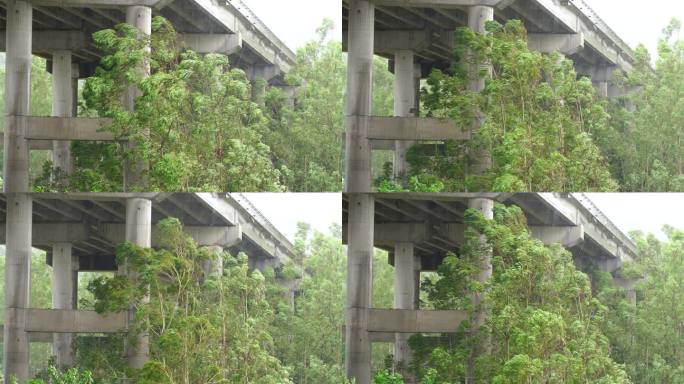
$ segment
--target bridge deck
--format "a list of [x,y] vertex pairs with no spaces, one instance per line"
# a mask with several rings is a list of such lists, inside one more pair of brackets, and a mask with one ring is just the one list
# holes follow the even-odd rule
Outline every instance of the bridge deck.
[[[415,254],[421,257],[422,270],[435,270],[447,253],[459,250],[463,240],[463,216],[470,198],[479,196],[491,198],[507,205],[519,205],[525,214],[532,233],[551,242],[564,242],[579,263],[590,261],[610,272],[616,271],[622,262],[629,261],[636,253],[636,245],[623,233],[583,194],[521,193],[510,194],[506,193],[473,194],[463,193],[442,193],[438,194],[424,193],[376,193],[375,198],[375,247],[388,250],[392,262],[394,249],[391,241],[402,241],[415,242]],[[346,229],[348,206],[348,197],[344,194],[343,205],[343,223]]]
[[[609,67],[616,66],[625,71],[630,71],[635,60],[633,50],[582,0],[567,0],[565,5],[560,0],[492,0],[487,3],[496,3],[494,15],[496,21],[503,23],[511,19],[522,20],[530,34],[554,35],[583,33],[584,37],[584,48],[567,56],[577,63],[578,72],[582,73],[584,68]],[[388,0],[376,0],[375,23],[376,41],[390,33],[395,34],[400,31],[422,31],[428,34],[428,43],[415,50],[417,61],[421,64],[423,75],[427,75],[433,68],[449,69],[453,56],[453,30],[467,25],[467,7],[457,5],[469,2],[465,0],[443,1],[413,0],[406,1]],[[346,39],[348,24],[348,0],[342,0],[343,24],[343,39]],[[376,43],[376,53],[392,60],[394,55],[379,48]],[[483,3],[486,1],[473,1],[470,3]]]
[[[277,265],[293,257],[293,246],[282,234],[263,217],[257,217],[258,213],[245,197],[236,194],[144,193],[140,194],[123,193],[76,194],[33,194],[33,246],[51,252],[50,244],[59,241],[73,241],[73,255],[79,257],[81,271],[117,270],[114,260],[116,246],[123,240],[123,225],[125,221],[125,199],[134,196],[152,199],[152,219],[153,225],[167,217],[176,217],[202,245],[223,245],[233,252],[243,251],[248,254],[253,265],[260,263]],[[4,242],[6,201],[4,196],[0,195],[0,242]],[[227,242],[226,238],[234,233],[239,233],[239,241]]]
[[[215,0],[150,0],[154,5],[152,14],[162,16],[171,21],[177,32],[184,35],[199,34],[235,34],[240,36],[243,48],[230,54],[231,62],[238,67],[245,69],[251,66],[276,66],[280,72],[287,72],[295,62],[295,55],[244,3],[240,0],[227,1],[222,5]],[[121,2],[122,6],[97,6],[97,1],[79,0],[40,0],[35,3],[33,15],[33,31],[46,45],[34,40],[34,52],[49,59],[54,45],[48,43],[58,38],[65,38],[73,52],[74,61],[78,64],[81,77],[87,77],[93,73],[102,55],[93,45],[91,36],[93,32],[114,26],[125,21],[125,1]],[[5,31],[7,18],[5,2],[0,2],[0,30]]]

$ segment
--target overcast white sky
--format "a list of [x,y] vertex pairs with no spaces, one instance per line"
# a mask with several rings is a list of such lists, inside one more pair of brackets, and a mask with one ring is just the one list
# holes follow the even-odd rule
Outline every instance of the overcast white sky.
[[334,21],[336,28],[332,35],[337,40],[341,40],[342,14],[340,0],[241,0],[293,51],[316,37],[316,29],[326,17]]
[[677,18],[684,23],[684,1],[678,0],[584,0],[625,42],[633,48],[639,43],[643,43],[648,49],[652,57],[656,56],[657,43],[662,34],[662,30],[666,27],[672,18]]
[[661,229],[663,225],[667,224],[676,228],[684,230],[684,194],[680,193],[588,193],[587,195],[609,219],[625,233],[635,230],[640,230],[647,233],[653,233],[664,241],[666,238]]
[[297,222],[302,221],[311,225],[312,229],[329,235],[329,226],[334,223],[342,225],[342,200],[341,193],[243,193],[272,224],[291,241],[293,241]]

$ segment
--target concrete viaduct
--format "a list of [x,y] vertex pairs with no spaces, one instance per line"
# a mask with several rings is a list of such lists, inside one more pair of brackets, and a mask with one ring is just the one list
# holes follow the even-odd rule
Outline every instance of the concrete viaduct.
[[[371,342],[394,342],[394,358],[398,367],[410,361],[410,349],[406,341],[412,333],[441,333],[457,331],[461,322],[469,318],[467,313],[460,311],[432,311],[419,309],[420,276],[421,271],[435,271],[447,253],[458,250],[464,241],[464,211],[468,208],[480,209],[487,218],[493,218],[492,208],[495,202],[518,205],[526,216],[532,236],[546,244],[557,243],[571,251],[576,265],[585,271],[590,264],[612,274],[615,283],[625,289],[629,300],[636,305],[634,286],[636,281],[620,277],[620,268],[623,263],[631,261],[636,254],[636,245],[623,233],[583,194],[523,193],[389,193],[361,194],[343,194],[343,238],[348,245],[347,310],[345,333],[347,375],[356,379],[356,383],[367,384],[371,382]],[[394,308],[374,308],[371,302],[372,282],[372,256],[375,247],[389,252],[389,261],[395,267]],[[481,260],[478,280],[485,281],[493,274],[490,255]],[[476,327],[485,320],[484,314],[477,314],[472,320]],[[475,306],[482,298],[474,295],[470,298]],[[473,372],[469,370],[468,383],[472,382]]]
[[[250,80],[263,79],[270,85],[280,87],[288,98],[294,98],[296,90],[285,83],[283,75],[295,64],[295,54],[240,0],[8,0],[0,3],[0,49],[6,52],[6,126],[4,134],[4,192],[27,192],[29,187],[28,159],[30,149],[52,149],[53,164],[68,174],[74,170],[70,154],[70,140],[99,141],[126,140],[101,129],[110,123],[109,119],[77,118],[77,79],[92,76],[103,54],[94,47],[92,33],[125,22],[137,27],[142,35],[150,35],[152,15],[160,15],[170,20],[185,45],[199,53],[221,53],[229,56],[232,65],[243,69]],[[29,116],[31,54],[39,55],[47,59],[47,70],[53,74],[53,100],[51,117]],[[123,187],[127,190],[143,177],[145,164],[128,164]],[[133,109],[138,90],[130,87],[123,99],[127,108]],[[253,81],[255,97],[263,97],[263,82]],[[139,71],[149,75],[149,65],[143,64]]]
[[[371,150],[394,150],[394,174],[398,177],[406,173],[407,167],[405,156],[407,149],[416,141],[468,140],[479,125],[475,121],[472,127],[457,127],[451,122],[420,117],[419,94],[420,79],[424,78],[434,69],[449,69],[452,61],[454,29],[467,26],[479,33],[483,33],[486,21],[495,20],[503,23],[511,19],[522,20],[529,33],[529,48],[545,53],[557,52],[573,61],[578,74],[590,77],[600,96],[615,98],[629,91],[610,83],[615,70],[630,72],[635,61],[632,50],[581,0],[342,0],[343,30],[343,46],[348,52],[347,132],[346,137],[346,192],[367,192],[371,190]],[[389,66],[395,77],[394,117],[371,116],[372,60],[376,54],[389,59]],[[484,87],[484,79],[470,81],[470,91],[481,91]],[[480,167],[488,168],[487,154],[483,154]]]
[[[4,378],[7,384],[12,375],[22,384],[29,376],[29,342],[53,342],[53,352],[60,366],[72,366],[74,353],[72,345],[73,334],[125,333],[133,311],[104,315],[77,309],[78,273],[86,271],[104,271],[126,273],[124,266],[117,265],[115,259],[115,247],[126,240],[144,247],[154,247],[157,240],[154,224],[167,217],[176,217],[184,224],[184,229],[199,245],[213,247],[217,251],[226,250],[234,254],[240,251],[247,253],[250,268],[280,267],[294,256],[293,245],[241,194],[123,193],[71,194],[23,194],[12,199],[0,194],[0,244],[6,244],[5,294],[6,298],[3,343]],[[52,265],[52,309],[32,309],[29,302],[31,248],[46,250],[48,264]],[[147,334],[138,335],[136,345],[129,345],[126,352],[129,366],[141,368],[148,359],[149,349]],[[6,213],[10,204],[16,204],[17,199],[27,200],[33,208],[28,220],[11,219]],[[221,260],[203,266],[206,276],[222,272]],[[294,289],[290,298],[294,300]]]

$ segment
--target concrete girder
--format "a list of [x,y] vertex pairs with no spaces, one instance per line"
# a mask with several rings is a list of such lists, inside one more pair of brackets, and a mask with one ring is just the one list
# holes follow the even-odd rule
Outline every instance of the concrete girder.
[[[88,47],[88,37],[85,32],[77,30],[43,30],[39,31],[33,31],[32,42],[32,53],[52,53],[56,51],[65,50],[74,51]],[[6,52],[6,30],[0,30],[0,52]]]
[[565,55],[572,55],[578,52],[584,48],[584,35],[581,31],[580,33],[570,34],[528,34],[528,47],[536,52],[547,53],[557,52]]
[[465,8],[463,7],[477,6],[498,7],[499,5],[504,6],[508,4],[509,2],[505,0],[373,0],[372,2],[377,6],[411,7],[425,8],[460,9]]
[[213,53],[219,53],[229,55],[239,52],[243,45],[242,36],[239,32],[232,34],[179,34],[179,41],[183,42],[188,48],[200,54]]
[[125,8],[131,6],[155,7],[160,0],[31,0],[32,6],[59,7],[88,8]]
[[532,236],[533,237],[541,241],[546,245],[555,244],[559,244],[562,246],[567,248],[576,246],[580,244],[584,241],[584,225],[579,225],[577,226],[562,226],[558,227],[554,226],[530,226],[528,227]]
[[112,120],[107,118],[88,118],[66,117],[47,117],[25,116],[8,116],[7,119],[24,138],[28,140],[79,140],[102,141],[112,141],[117,140],[112,133],[102,129],[111,124]]
[[26,332],[73,333],[124,333],[127,327],[126,312],[122,312],[105,314],[99,314],[94,311],[57,309],[25,309],[25,324]]
[[251,82],[259,78],[269,81],[277,76],[281,75],[281,69],[276,65],[252,65],[247,68],[246,73],[247,77]]
[[[367,326],[368,332],[422,333],[444,333],[455,332],[459,329],[460,323],[468,319],[469,315],[467,311],[451,310],[420,310],[398,309],[383,309],[371,308],[359,315],[367,317]],[[348,312],[358,311],[364,312],[362,309],[349,309]]]
[[367,127],[367,138],[371,140],[411,140],[416,141],[451,140],[466,140],[470,138],[470,132],[459,129],[453,121],[440,119],[416,117],[390,117],[368,116],[357,116],[355,117],[350,117],[354,124],[362,125]]
[[[432,37],[433,32],[429,30],[384,30],[375,32],[374,47],[375,53],[386,54],[393,54],[398,51],[406,50],[413,51],[419,51],[427,48],[436,40]],[[347,52],[348,46],[348,35],[343,33],[343,51]],[[453,44],[452,41],[442,42],[449,45]]]
[[257,32],[259,28],[254,28],[254,24],[246,24],[242,19],[238,17],[227,7],[213,0],[187,0],[193,2],[201,9],[219,23],[232,32],[241,34],[243,42],[260,57],[269,64],[277,66],[281,72],[288,72],[291,66],[295,64],[295,57],[284,44],[275,38],[270,40],[264,38]]

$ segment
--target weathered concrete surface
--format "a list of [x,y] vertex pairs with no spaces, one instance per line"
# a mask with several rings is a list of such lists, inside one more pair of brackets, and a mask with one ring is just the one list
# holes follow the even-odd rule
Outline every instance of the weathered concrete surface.
[[[394,288],[394,309],[405,310],[415,310],[416,300],[418,293],[414,279],[416,271],[420,269],[420,263],[414,255],[414,243],[402,242],[395,245],[394,260],[395,271]],[[411,373],[407,368],[411,361],[412,355],[408,340],[412,334],[408,333],[397,333],[395,337],[394,346],[394,357],[395,363],[405,380],[415,379]]]
[[125,332],[127,324],[126,312],[122,312],[102,315],[94,311],[54,309],[26,309],[25,324],[27,332],[38,332],[42,333],[46,332],[57,333],[118,333]]
[[[72,264],[72,244],[67,242],[54,243],[52,250],[52,309],[73,310],[74,294],[74,280],[72,274],[74,268]],[[74,359],[74,352],[72,346],[73,336],[70,334],[55,334],[53,342],[53,354],[56,358],[56,363],[58,367],[69,367],[73,365]],[[35,319],[28,319],[34,322]]]
[[445,333],[456,332],[462,322],[468,319],[468,313],[465,311],[449,310],[413,310],[391,309],[381,309],[373,308],[368,310],[368,331],[373,332],[418,333]]
[[8,123],[13,124],[21,131],[27,140],[62,140],[66,141],[75,140],[106,141],[111,141],[115,140],[113,133],[105,129],[113,121],[108,118],[88,118],[66,117],[47,117],[25,116],[19,116],[15,117],[8,117]]
[[367,126],[367,137],[372,140],[398,140],[411,141],[456,140],[466,140],[470,138],[470,133],[466,130],[462,130],[451,120],[417,117],[389,117],[370,116],[356,118],[360,125]]
[[[374,37],[374,6],[369,0],[350,0],[349,39],[348,69],[347,73],[346,150],[345,158],[346,164],[345,191],[350,192],[371,192],[371,147],[368,137],[369,125],[363,122],[362,118],[371,114],[372,80]],[[357,384],[365,384],[364,381]]]
[[[71,51],[65,50],[62,50],[53,52],[52,59],[52,81],[53,87],[52,116],[59,118],[72,117],[73,106],[72,105],[74,99],[72,85],[72,56]],[[70,148],[71,141],[53,140],[52,158],[53,166],[62,170],[65,174],[70,175],[73,171],[73,165]],[[50,129],[45,126],[45,130]]]
[[[414,79],[414,53],[410,50],[398,50],[394,55],[395,82],[394,87],[394,115],[397,117],[410,117],[414,116],[415,97],[416,93],[414,88],[415,84]],[[406,160],[406,154],[408,150],[415,142],[407,140],[396,140],[394,152],[394,166],[393,170],[395,178],[403,177],[408,171],[408,164]],[[376,126],[372,125],[374,131]]]
[[372,194],[350,194],[350,208],[348,222],[349,245],[348,247],[347,288],[346,308],[347,308],[345,345],[345,363],[347,377],[355,379],[357,384],[369,384],[371,379],[371,342],[367,329],[366,311],[371,306],[372,286],[372,262],[374,251],[373,243],[374,223],[374,200]]

